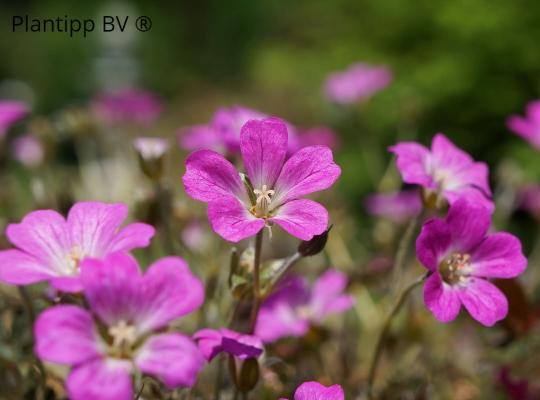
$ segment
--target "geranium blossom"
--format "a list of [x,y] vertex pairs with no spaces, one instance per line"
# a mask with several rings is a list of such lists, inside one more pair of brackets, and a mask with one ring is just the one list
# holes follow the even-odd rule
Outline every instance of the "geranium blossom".
[[332,101],[338,103],[347,104],[359,101],[369,97],[388,86],[392,79],[392,73],[386,66],[372,66],[357,62],[344,71],[330,74],[325,84],[325,92],[327,97]]
[[526,112],[524,117],[517,115],[512,115],[508,118],[507,123],[508,128],[516,134],[524,139],[537,149],[540,150],[540,100],[536,100],[529,103],[526,108]]
[[191,338],[175,332],[158,333],[172,321],[197,309],[204,300],[203,285],[190,271],[186,263],[180,257],[166,257],[154,262],[143,276],[138,265],[131,256],[120,253],[112,253],[103,260],[87,259],[81,263],[81,279],[85,297],[91,312],[76,305],[57,305],[46,310],[37,319],[34,330],[36,339],[35,352],[44,361],[68,365],[73,367],[66,381],[66,387],[69,397],[74,400],[98,399],[103,400],[132,400],[134,392],[131,376],[137,370],[157,377],[169,388],[192,386],[204,362],[202,355]]
[[0,100],[0,137],[3,137],[11,126],[26,116],[29,112],[28,106],[24,103],[19,101],[11,100]]
[[[341,386],[336,384],[329,387],[327,387],[319,383],[314,381],[305,382],[298,387],[294,394],[294,400],[344,400],[344,394],[343,390]],[[285,398],[280,400],[286,400]]]
[[345,274],[336,270],[327,270],[315,283],[311,290],[302,277],[288,277],[269,298],[264,301],[259,312],[255,331],[255,335],[259,337],[265,342],[272,342],[288,336],[300,337],[306,334],[311,325],[320,325],[329,315],[342,312],[350,308],[353,304],[353,298],[343,293],[347,284],[347,278]]
[[366,209],[370,215],[386,218],[396,222],[401,223],[419,214],[422,208],[422,204],[420,195],[417,190],[408,190],[406,191],[374,194],[366,198],[365,203]]
[[481,162],[475,162],[468,154],[451,143],[443,134],[439,133],[434,137],[431,150],[416,142],[401,142],[388,149],[397,156],[396,164],[405,183],[420,185],[425,189],[427,196],[434,195],[438,204],[441,198],[445,199],[451,204],[463,197],[481,204],[491,210],[495,209],[491,200],[491,192],[488,180],[488,168],[486,164]]
[[523,254],[520,241],[513,235],[506,233],[487,234],[491,221],[489,211],[484,207],[461,198],[452,205],[445,219],[432,219],[425,223],[416,244],[417,256],[421,262],[431,273],[424,286],[424,299],[427,307],[440,322],[447,322],[456,318],[462,305],[468,310],[472,317],[484,325],[490,326],[507,316],[508,304],[504,294],[488,279],[497,278],[513,278],[521,274],[526,269],[527,261]]
[[255,358],[261,355],[263,351],[263,345],[261,339],[255,336],[243,334],[227,329],[223,328],[218,330],[208,329],[204,329],[197,332],[193,336],[205,358],[210,361],[219,354],[224,352],[234,356],[241,360],[251,358]]
[[86,257],[101,258],[112,252],[129,251],[135,248],[147,246],[155,231],[150,225],[139,223],[129,224],[120,230],[120,226],[128,213],[128,208],[123,204],[109,204],[97,202],[78,202],[71,208],[66,219],[54,210],[42,210],[31,212],[24,217],[21,223],[8,225],[6,232],[7,238],[17,248],[0,251],[0,282],[18,285],[25,285],[48,280],[53,287],[61,291],[76,292],[82,289],[79,277],[79,264]]
[[138,89],[126,89],[118,92],[100,94],[95,99],[93,103],[93,108],[97,116],[107,122],[116,123],[132,123],[147,124],[153,122],[161,115],[162,109],[162,105],[157,96],[152,93]]
[[183,177],[186,192],[193,198],[208,203],[208,216],[213,229],[225,239],[235,242],[254,235],[266,226],[279,225],[289,233],[303,240],[308,240],[327,229],[328,213],[322,205],[311,200],[300,198],[308,194],[328,188],[336,181],[342,170],[334,163],[331,150],[324,146],[311,146],[302,149],[286,160],[288,139],[286,124],[275,117],[263,120],[249,120],[242,129],[240,143],[241,152],[247,176],[244,182],[235,167],[220,154],[209,150],[201,150],[193,153],[186,159],[186,172]]

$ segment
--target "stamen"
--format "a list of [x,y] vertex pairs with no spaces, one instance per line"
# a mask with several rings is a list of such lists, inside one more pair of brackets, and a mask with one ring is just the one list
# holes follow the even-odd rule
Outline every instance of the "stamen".
[[454,253],[449,257],[445,259],[440,263],[439,267],[439,271],[444,281],[449,284],[454,284],[465,283],[471,272],[470,263],[470,255],[466,254]]
[[272,200],[272,197],[275,193],[275,191],[271,189],[268,189],[267,185],[263,185],[261,189],[254,189],[253,191],[256,196],[256,203],[254,207],[254,214],[258,217],[264,217],[268,216],[269,206]]
[[127,350],[136,342],[137,338],[137,334],[135,326],[129,324],[125,321],[121,319],[116,325],[109,327],[108,332],[113,340],[112,346],[116,349],[121,350]]
[[71,248],[70,252],[66,255],[67,267],[67,273],[70,275],[77,275],[79,272],[79,266],[81,261],[84,256],[79,246],[77,244]]

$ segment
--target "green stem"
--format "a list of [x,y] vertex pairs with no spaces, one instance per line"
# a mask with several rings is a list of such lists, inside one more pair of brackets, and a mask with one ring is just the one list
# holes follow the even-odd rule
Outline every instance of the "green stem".
[[264,230],[263,229],[257,233],[255,240],[255,250],[253,272],[253,291],[254,301],[251,313],[249,329],[249,333],[251,334],[254,332],[256,324],[258,314],[262,299],[260,287],[260,269],[262,248],[263,236]]
[[378,363],[379,363],[384,347],[390,328],[394,318],[398,313],[411,292],[418,286],[428,277],[429,273],[424,275],[423,275],[408,285],[401,293],[392,309],[384,322],[376,344],[375,351],[369,369],[367,385],[367,396],[369,400],[373,399],[373,385],[375,380]]

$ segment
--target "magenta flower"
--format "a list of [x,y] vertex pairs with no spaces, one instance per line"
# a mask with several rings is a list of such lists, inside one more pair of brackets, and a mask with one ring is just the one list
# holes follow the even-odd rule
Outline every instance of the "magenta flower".
[[128,89],[117,92],[98,95],[92,104],[95,112],[99,118],[111,123],[127,123],[148,124],[158,119],[162,111],[162,104],[158,97],[152,93],[137,89]]
[[323,206],[311,200],[300,198],[308,194],[328,188],[336,181],[341,172],[340,168],[334,163],[331,150],[323,146],[311,146],[302,149],[286,160],[287,146],[288,142],[286,125],[276,117],[263,120],[249,120],[242,129],[240,143],[242,157],[250,184],[244,184],[236,168],[220,154],[209,150],[201,150],[193,153],[186,159],[186,172],[183,177],[186,192],[193,198],[208,203],[208,214],[213,230],[227,240],[236,242],[256,234],[266,226],[271,227],[274,223],[279,225],[290,234],[304,240],[310,240],[314,235],[321,234],[328,226],[328,213]]
[[506,233],[487,234],[491,221],[489,211],[483,206],[461,199],[452,205],[445,219],[432,219],[424,224],[416,243],[417,258],[431,273],[424,286],[424,299],[427,307],[440,322],[448,322],[456,318],[463,304],[472,317],[484,325],[491,326],[506,317],[508,310],[507,300],[503,293],[493,284],[488,281],[492,278],[513,278],[521,274],[526,269],[527,261],[523,254],[520,241],[513,235]]
[[532,215],[540,219],[540,185],[529,185],[522,189],[520,193],[519,198],[521,208],[527,211]]
[[488,168],[486,164],[481,162],[475,162],[471,157],[448,140],[443,134],[439,133],[433,139],[431,150],[416,142],[401,142],[388,149],[397,156],[396,164],[405,183],[417,184],[423,187],[428,194],[436,195],[437,199],[444,198],[451,204],[463,197],[483,205],[492,211],[494,206],[491,200],[491,192],[488,180]]
[[372,66],[361,63],[356,63],[349,67],[347,70],[330,74],[327,79],[325,85],[325,92],[327,97],[332,101],[343,104],[348,104],[363,100],[369,97],[388,86],[392,79],[392,73],[386,66]]
[[192,274],[184,260],[178,257],[165,257],[152,264],[143,276],[136,261],[131,256],[120,253],[112,253],[102,260],[86,259],[81,263],[81,279],[85,297],[91,312],[76,305],[57,305],[46,310],[37,319],[34,329],[36,341],[35,352],[44,361],[72,366],[72,370],[66,381],[66,387],[69,397],[74,400],[100,399],[105,400],[133,400],[133,390],[131,376],[136,370],[158,377],[168,388],[191,386],[195,383],[197,374],[204,364],[204,360],[196,345],[189,337],[173,332],[161,332],[172,321],[197,309],[205,299],[202,282]]
[[265,343],[277,341],[278,339],[291,336],[296,337],[304,336],[308,331],[311,325],[320,325],[329,315],[342,312],[353,306],[353,298],[343,293],[347,284],[347,276],[343,273],[332,269],[325,272],[315,283],[313,288],[309,289],[305,280],[300,277],[290,277],[284,281],[271,296],[263,302],[259,313],[255,331],[255,335],[261,338]]
[[529,103],[526,108],[526,113],[525,117],[517,115],[511,115],[507,120],[507,125],[510,130],[527,141],[538,150],[540,150],[540,100],[536,100]]
[[16,138],[13,143],[13,154],[16,160],[25,166],[31,168],[35,167],[41,164],[44,158],[44,151],[43,144],[37,136],[30,134],[26,134]]
[[108,204],[97,202],[78,202],[71,208],[66,219],[54,210],[42,210],[31,212],[24,217],[21,223],[8,225],[6,232],[7,238],[17,248],[0,251],[0,282],[17,285],[26,285],[48,280],[55,289],[68,292],[77,292],[82,290],[79,274],[79,264],[85,257],[101,258],[112,252],[131,250],[135,248],[148,246],[150,240],[156,231],[149,225],[141,223],[134,223],[119,229],[128,212],[128,208],[123,204]]
[[27,116],[30,111],[28,107],[25,103],[19,101],[9,100],[0,100],[0,138],[4,137],[10,127],[17,122]]
[[243,360],[250,358],[255,358],[261,355],[263,351],[263,345],[261,339],[255,336],[243,334],[227,329],[223,328],[218,330],[208,329],[201,330],[195,333],[193,337],[197,343],[201,352],[208,361],[210,361],[222,352],[229,354]]
[[294,394],[294,400],[344,400],[344,392],[341,386],[336,384],[328,387],[314,381],[302,383],[297,389]]
[[[240,137],[240,133],[243,126],[250,120],[261,120],[269,118],[270,116],[259,111],[241,106],[233,106],[231,107],[218,109],[209,124],[203,125],[196,125],[186,128],[180,129],[178,133],[179,140],[181,147],[187,150],[192,150],[209,149],[223,153],[241,154]],[[289,152],[295,151],[300,147],[296,137],[296,129],[290,124],[284,121],[287,127],[289,136],[288,140]]]
[[334,150],[340,147],[340,142],[339,138],[335,132],[329,128],[323,126],[300,130],[297,136],[297,140],[298,148],[301,148],[314,145],[324,145]]
[[405,191],[388,193],[380,193],[371,195],[366,199],[365,204],[367,210],[370,215],[389,219],[398,223],[402,223],[419,214],[422,208],[422,203],[420,195],[417,190],[409,190]]

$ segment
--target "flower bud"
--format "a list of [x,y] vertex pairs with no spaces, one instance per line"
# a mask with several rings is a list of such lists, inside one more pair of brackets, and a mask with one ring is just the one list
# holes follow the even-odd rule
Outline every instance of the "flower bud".
[[307,241],[303,241],[299,244],[298,248],[298,252],[304,257],[313,256],[321,252],[325,248],[328,238],[329,233],[332,228],[332,225],[325,231],[319,235],[314,236],[311,240]]
[[240,362],[241,364],[236,383],[238,389],[242,392],[248,392],[254,389],[259,379],[259,367],[258,362],[256,358],[249,358]]
[[158,180],[161,178],[163,170],[163,158],[169,147],[167,140],[160,138],[141,137],[134,140],[133,144],[139,156],[139,163],[144,174],[151,179]]

